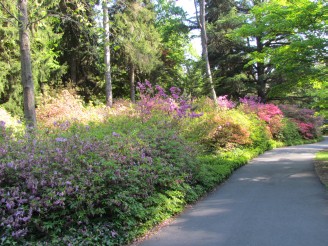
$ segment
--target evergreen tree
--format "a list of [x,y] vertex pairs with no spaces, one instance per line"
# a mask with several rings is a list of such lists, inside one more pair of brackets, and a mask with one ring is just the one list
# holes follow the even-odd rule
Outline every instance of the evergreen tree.
[[181,7],[176,6],[175,1],[165,0],[159,0],[156,2],[155,9],[156,13],[155,26],[161,37],[160,51],[161,55],[160,57],[161,63],[151,74],[151,81],[164,87],[169,87],[176,86],[182,88],[188,87],[187,85],[185,69],[187,62],[185,54],[190,40],[189,35],[188,37],[190,27],[186,25],[188,21],[186,13]]
[[96,19],[100,16],[95,7],[98,1],[94,1],[60,0],[60,2],[53,10],[59,18],[57,20],[53,28],[56,33],[61,33],[62,36],[56,50],[60,54],[58,60],[61,65],[67,65],[67,71],[62,77],[62,86],[73,86],[86,101],[92,100],[93,96],[103,94],[103,53],[100,36],[102,35],[102,31],[96,21]]
[[[18,1],[16,4],[9,1],[0,5],[1,18],[0,19],[0,34],[1,38],[0,47],[3,51],[0,55],[0,63],[4,69],[0,71],[0,102],[7,110],[18,115],[24,107],[25,117],[33,126],[35,123],[34,108],[33,103],[35,90],[34,87],[38,89],[38,85],[58,78],[58,74],[64,69],[56,61],[56,53],[51,49],[55,46],[59,36],[53,34],[51,26],[52,20],[49,16],[48,10],[58,3],[55,1],[49,1],[40,3],[33,1]],[[23,108],[23,92],[24,90],[25,104]],[[25,90],[22,89],[21,82]],[[19,43],[22,49],[19,49]],[[29,11],[25,11],[27,7]]]
[[116,5],[123,7],[115,14],[114,33],[114,37],[116,44],[120,47],[121,51],[124,55],[126,66],[129,72],[130,88],[130,98],[132,102],[135,102],[135,84],[136,74],[148,74],[160,64],[159,56],[160,36],[154,25],[155,19],[155,14],[153,5],[146,1],[144,2],[136,0],[138,1],[131,1],[117,2]]
[[20,81],[20,51],[17,43],[19,35],[18,34],[17,22],[16,18],[17,14],[17,3],[8,1],[5,3],[1,3],[0,8],[0,68],[0,104],[9,111],[14,114],[21,115],[23,106],[22,103],[22,87]]

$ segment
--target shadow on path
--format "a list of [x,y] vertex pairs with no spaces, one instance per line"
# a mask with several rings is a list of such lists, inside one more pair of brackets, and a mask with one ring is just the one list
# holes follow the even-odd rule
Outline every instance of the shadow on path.
[[182,214],[171,223],[149,239],[138,245],[145,246],[161,246],[168,245],[173,246],[186,245],[190,246],[194,245],[245,246],[328,246],[328,197],[327,192],[314,173],[313,160],[316,152],[328,147],[328,137],[325,140],[319,143],[281,148],[269,151],[252,160],[249,164],[236,171],[227,182],[219,186],[217,190]]

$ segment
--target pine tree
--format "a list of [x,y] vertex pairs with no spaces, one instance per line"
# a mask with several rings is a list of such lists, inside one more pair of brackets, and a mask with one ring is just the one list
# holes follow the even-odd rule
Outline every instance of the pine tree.
[[132,102],[135,102],[135,83],[136,73],[150,73],[160,63],[159,56],[160,36],[154,25],[155,21],[155,15],[153,7],[150,3],[139,1],[126,1],[124,4],[123,10],[115,15],[114,34],[114,38],[116,42],[121,48],[123,52],[129,72],[130,86],[130,97]]

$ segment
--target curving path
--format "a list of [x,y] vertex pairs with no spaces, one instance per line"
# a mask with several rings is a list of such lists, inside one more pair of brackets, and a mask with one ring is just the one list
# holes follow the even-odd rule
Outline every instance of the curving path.
[[313,144],[281,148],[269,151],[252,160],[249,164],[236,171],[227,182],[220,186],[206,198],[195,205],[176,218],[173,222],[139,245],[146,246],[256,246],[328,246],[328,193],[317,177],[314,172],[313,160],[315,152],[328,147],[328,137],[324,141]]

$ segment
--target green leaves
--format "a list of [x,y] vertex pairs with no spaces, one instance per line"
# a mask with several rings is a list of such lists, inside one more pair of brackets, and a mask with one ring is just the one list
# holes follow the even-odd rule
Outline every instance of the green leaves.
[[313,77],[320,73],[317,68],[318,64],[322,63],[324,58],[327,54],[326,45],[327,47],[327,41],[324,34],[327,29],[327,20],[325,17],[323,1],[314,2],[309,0],[291,1],[274,0],[257,5],[252,8],[248,17],[248,21],[240,28],[235,31],[235,35],[243,37],[259,37],[264,48],[250,54],[251,60],[248,64],[267,63],[274,67],[273,73],[282,75],[286,79],[295,83],[302,79],[309,76]]
[[115,39],[118,44],[123,47],[125,57],[128,62],[131,62],[138,67],[140,71],[148,73],[154,69],[159,63],[159,53],[160,37],[154,25],[154,20],[155,16],[153,11],[147,7],[142,6],[141,2],[137,1],[132,3],[128,3],[123,11],[115,14],[115,21],[113,24]]

